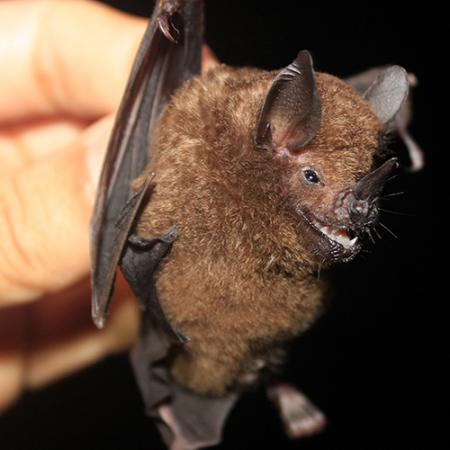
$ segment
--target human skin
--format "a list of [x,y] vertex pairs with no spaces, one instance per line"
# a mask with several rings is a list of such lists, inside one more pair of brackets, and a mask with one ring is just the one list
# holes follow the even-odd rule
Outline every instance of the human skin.
[[[146,20],[130,16],[94,2],[80,1],[8,1],[0,2],[0,135],[0,315],[0,412],[10,406],[24,390],[38,388],[113,353],[127,350],[135,340],[138,326],[137,305],[121,279],[118,284],[117,297],[107,327],[100,331],[95,329],[90,320],[89,257],[88,231],[101,164],[116,110],[138,45],[146,25]],[[206,47],[203,56],[203,72],[216,63],[214,57]]]

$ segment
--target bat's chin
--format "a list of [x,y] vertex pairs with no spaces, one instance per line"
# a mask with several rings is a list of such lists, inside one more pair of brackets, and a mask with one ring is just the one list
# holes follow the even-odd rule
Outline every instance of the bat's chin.
[[358,237],[352,229],[341,224],[328,222],[322,220],[309,210],[303,208],[298,210],[300,216],[307,227],[307,237],[311,244],[314,252],[323,262],[333,263],[342,262],[347,262],[353,259],[361,250],[361,245]]

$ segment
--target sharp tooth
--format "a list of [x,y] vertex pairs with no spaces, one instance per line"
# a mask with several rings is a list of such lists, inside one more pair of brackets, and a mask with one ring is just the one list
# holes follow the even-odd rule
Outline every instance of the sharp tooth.
[[356,237],[350,240],[347,234],[338,229],[335,229],[330,226],[326,225],[319,228],[322,233],[326,235],[330,239],[342,245],[346,248],[348,248],[356,244],[358,237]]
[[347,238],[343,237],[340,236],[337,240],[340,244],[347,248],[349,245],[349,240]]

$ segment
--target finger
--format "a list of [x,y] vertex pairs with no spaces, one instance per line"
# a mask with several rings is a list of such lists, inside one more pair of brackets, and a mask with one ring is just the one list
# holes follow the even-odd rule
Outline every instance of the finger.
[[219,65],[219,62],[215,54],[209,47],[205,45],[202,49],[202,65],[201,72],[202,70],[202,75],[206,74],[208,71]]
[[146,25],[146,20],[130,16],[95,2],[75,1],[70,2],[50,1],[16,1],[0,3],[0,41],[8,44],[0,46],[0,58],[2,65],[0,76],[0,120],[9,121],[41,115],[59,113],[86,117],[98,117],[112,111],[118,103],[136,50]]
[[[147,24],[147,20],[130,16],[94,2],[18,1],[0,3],[0,41],[9,45],[0,45],[0,59],[3,63],[0,75],[0,121],[10,121],[42,115],[65,114],[81,117],[96,118],[109,113],[117,107],[127,79],[134,56]],[[210,68],[215,62],[214,54],[205,50],[205,68]]]
[[66,148],[77,139],[86,126],[85,122],[80,120],[60,118],[49,118],[23,122],[17,125],[5,126],[0,129],[0,176],[5,176],[21,169],[49,156],[49,155],[62,148]]
[[12,404],[25,389],[36,389],[81,369],[108,355],[128,350],[136,340],[139,318],[137,303],[131,296],[123,281],[119,279],[117,293],[119,298],[113,305],[107,326],[102,330],[98,330],[94,327],[90,318],[90,297],[89,280],[84,280],[76,285],[34,303],[8,308],[0,309],[0,413]]
[[0,255],[0,304],[36,299],[46,293],[57,291],[77,281],[87,274],[89,269],[88,234],[90,216],[92,211],[96,183],[113,118],[108,117],[92,126],[69,148],[51,155],[38,163],[8,177],[0,178]]
[[136,301],[126,289],[123,283],[117,289],[120,293],[120,297],[115,301],[106,327],[102,330],[96,329],[92,322],[90,312],[90,296],[89,281],[85,280],[67,299],[64,291],[44,301],[40,301],[33,304],[33,326],[32,330],[33,340],[28,349],[24,381],[26,388],[38,388],[94,363],[108,355],[124,351],[130,348],[137,338],[139,318],[139,313]]
[[24,383],[25,368],[26,334],[26,321],[22,320],[24,319],[22,308],[16,306],[13,308],[6,308],[0,309],[0,412],[2,411],[14,401],[23,389]]

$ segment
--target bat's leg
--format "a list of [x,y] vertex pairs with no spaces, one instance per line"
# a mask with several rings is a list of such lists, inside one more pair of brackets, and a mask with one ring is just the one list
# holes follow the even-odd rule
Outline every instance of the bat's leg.
[[323,413],[301,392],[292,385],[284,383],[278,383],[270,386],[267,391],[269,399],[274,403],[278,410],[288,436],[292,438],[299,438],[313,435],[321,431],[326,425],[326,419]]
[[164,422],[170,430],[172,435],[172,440],[169,446],[169,450],[195,450],[201,448],[195,442],[191,442],[185,438],[176,418],[172,408],[169,404],[162,404],[158,409],[158,413],[160,417]]

